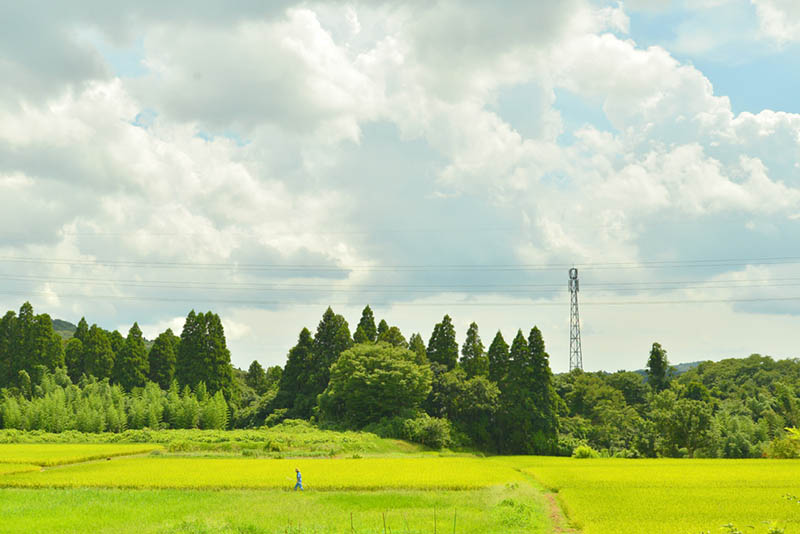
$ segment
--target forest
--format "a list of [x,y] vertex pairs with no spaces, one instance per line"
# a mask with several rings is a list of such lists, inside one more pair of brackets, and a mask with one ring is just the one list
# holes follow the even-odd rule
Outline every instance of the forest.
[[322,428],[364,430],[386,437],[406,439],[433,448],[462,448],[490,453],[606,456],[613,457],[710,457],[735,458],[800,456],[800,440],[795,439],[800,413],[800,360],[777,360],[756,354],[743,358],[701,362],[680,374],[669,363],[666,349],[656,342],[643,355],[643,371],[552,373],[542,333],[535,325],[526,334],[520,329],[508,341],[498,330],[487,349],[474,322],[468,328],[463,345],[459,348],[452,319],[447,314],[434,326],[426,344],[419,332],[406,338],[398,327],[376,320],[370,306],[365,307],[353,333],[344,317],[327,308],[314,333],[303,327],[283,366],[265,369],[255,360],[246,371],[232,367],[221,320],[217,314],[189,312],[180,335],[167,330],[148,342],[135,322],[124,337],[81,319],[73,332],[57,332],[48,314],[36,314],[27,302],[17,312],[9,311],[0,320],[0,428],[48,431],[121,432],[127,429],[202,428],[206,429],[257,428],[293,419],[307,420]]

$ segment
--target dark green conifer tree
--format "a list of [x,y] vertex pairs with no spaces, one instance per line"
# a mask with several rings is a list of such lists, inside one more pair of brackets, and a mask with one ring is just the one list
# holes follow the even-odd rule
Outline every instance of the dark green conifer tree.
[[558,397],[554,387],[552,371],[549,365],[549,356],[545,349],[545,344],[540,330],[535,325],[529,334],[528,343],[530,358],[529,366],[531,370],[530,380],[531,388],[531,404],[536,408],[534,412],[532,443],[534,451],[539,454],[551,454],[555,452],[557,443],[558,423]]
[[[68,374],[72,381],[76,383],[85,372],[84,353],[85,353],[82,341],[75,337],[68,339],[65,348],[65,362]],[[87,334],[84,338],[88,337],[88,329]]]
[[389,326],[387,322],[383,319],[382,318],[378,325],[376,332],[378,337],[389,329]]
[[148,354],[149,368],[148,376],[149,380],[158,384],[161,388],[165,390],[169,388],[175,375],[175,371],[178,348],[180,338],[173,333],[171,329],[164,331],[154,341],[153,345]]
[[106,378],[110,378],[114,363],[114,355],[109,338],[104,330],[93,324],[89,330],[84,345],[84,359],[85,371],[88,375],[92,375],[99,380]]
[[180,337],[180,341],[176,358],[175,372],[174,376],[181,388],[190,387],[200,381],[199,374],[196,369],[200,364],[199,360],[202,349],[201,345],[202,329],[198,316],[194,310],[191,310],[187,316]]
[[187,317],[181,336],[176,363],[176,378],[180,384],[195,388],[203,381],[210,395],[220,391],[229,398],[233,381],[232,368],[230,362],[230,353],[227,348],[223,327],[219,316],[211,312],[196,314],[193,309]]
[[0,320],[0,387],[4,387],[12,385],[16,380],[13,363],[16,338],[15,332],[16,328],[16,314],[12,311],[8,311]]
[[293,411],[296,404],[299,411],[309,411],[310,398],[300,398],[305,386],[308,381],[313,357],[313,339],[310,332],[307,328],[303,328],[298,337],[298,342],[288,353],[287,360],[278,384],[278,392],[274,401],[275,406],[279,408],[287,408]]
[[468,379],[478,376],[488,376],[489,370],[489,362],[484,350],[484,346],[479,336],[477,323],[472,322],[467,331],[466,338],[461,351],[461,365],[465,372]]
[[340,315],[334,313],[332,309],[328,307],[317,328],[314,338],[314,345],[311,365],[309,371],[308,381],[303,389],[302,394],[307,396],[311,402],[307,409],[305,417],[309,417],[311,408],[316,404],[316,396],[322,393],[327,386],[330,375],[330,368],[342,352],[353,346],[347,321]]
[[35,370],[37,366],[42,366],[52,371],[56,368],[64,365],[64,355],[60,336],[54,331],[50,317],[46,314],[35,315],[30,302],[25,302],[20,309],[19,315],[16,322],[12,356],[12,365],[16,371],[25,370],[31,377],[36,376],[38,381],[38,374]]
[[115,356],[120,353],[125,344],[125,339],[119,331],[115,329],[115,330],[106,333],[109,339],[110,344]]
[[408,348],[408,344],[399,328],[396,326],[391,326],[377,337],[377,341],[387,343],[396,347]]
[[25,302],[20,308],[16,321],[11,358],[12,373],[18,376],[19,370],[25,370],[28,375],[32,374],[33,366],[33,362],[31,356],[34,349],[34,315],[32,306],[29,302]]
[[659,392],[667,388],[669,384],[669,364],[666,350],[658,343],[653,343],[651,349],[647,365],[647,381],[655,392]]
[[357,326],[356,331],[354,334],[354,343],[374,342],[377,337],[377,332],[373,312],[368,304],[363,310],[361,318]]
[[513,340],[510,350],[507,371],[498,383],[500,391],[500,401],[501,407],[498,416],[498,450],[505,453],[527,453],[526,437],[528,428],[527,422],[518,420],[522,409],[515,404],[523,400],[525,393],[522,389],[523,381],[515,377],[515,373],[529,360],[529,351],[527,341],[521,330],[518,330],[517,334]]
[[134,322],[123,345],[117,353],[115,358],[113,375],[114,381],[122,386],[125,390],[129,391],[136,387],[144,387],[149,370],[149,361],[141,330],[136,322]]
[[489,366],[489,379],[494,382],[499,384],[505,377],[508,371],[509,353],[509,348],[502,335],[501,331],[498,330],[489,348],[487,355]]
[[261,395],[267,390],[267,381],[266,372],[259,362],[254,360],[251,364],[245,376],[245,383],[252,388],[257,394]]
[[428,360],[432,363],[438,363],[444,365],[449,369],[454,369],[458,358],[458,346],[454,327],[451,319],[449,315],[444,315],[442,322],[436,324],[433,331],[427,347],[427,354]]
[[552,376],[541,333],[535,326],[530,333],[528,342],[520,330],[512,343],[506,378],[500,382],[501,402],[501,411],[499,415],[501,432],[498,438],[498,447],[501,452],[520,454],[552,454],[555,450],[557,435],[557,398],[552,382]]
[[409,349],[416,354],[416,361],[418,364],[429,363],[427,357],[427,350],[424,341],[422,337],[419,333],[416,333],[411,335],[409,339]]
[[84,345],[88,336],[89,328],[88,324],[84,317],[82,317],[79,322],[75,331],[73,335],[73,338],[80,340]]

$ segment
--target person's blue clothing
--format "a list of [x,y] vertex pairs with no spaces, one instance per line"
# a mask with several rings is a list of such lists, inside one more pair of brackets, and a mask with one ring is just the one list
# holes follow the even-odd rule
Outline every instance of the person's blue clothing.
[[303,490],[301,473],[298,470],[296,473],[297,482],[294,488],[294,490],[300,489],[301,491]]

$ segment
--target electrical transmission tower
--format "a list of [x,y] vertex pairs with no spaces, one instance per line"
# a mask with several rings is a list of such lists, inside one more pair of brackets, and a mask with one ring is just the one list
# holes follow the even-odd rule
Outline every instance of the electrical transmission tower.
[[575,267],[569,270],[569,279],[568,283],[570,292],[570,351],[569,370],[578,369],[583,369],[582,362],[582,357],[578,303],[578,294],[579,288],[578,271]]

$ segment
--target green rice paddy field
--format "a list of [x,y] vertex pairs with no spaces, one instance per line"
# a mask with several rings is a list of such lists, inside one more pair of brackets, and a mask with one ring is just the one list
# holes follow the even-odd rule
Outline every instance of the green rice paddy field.
[[[589,534],[800,533],[800,462],[785,460],[641,460],[528,457],[490,457],[416,452],[364,458],[258,458],[228,454],[170,453],[168,447],[144,444],[24,444],[0,444],[0,532],[103,533],[119,532],[154,533],[440,533],[521,533],[582,532]],[[295,466],[303,471],[305,492],[293,492]]]

